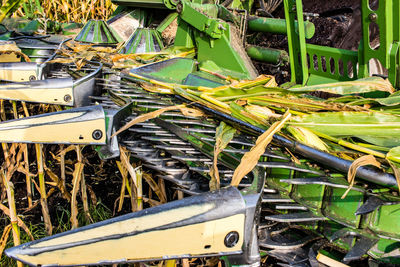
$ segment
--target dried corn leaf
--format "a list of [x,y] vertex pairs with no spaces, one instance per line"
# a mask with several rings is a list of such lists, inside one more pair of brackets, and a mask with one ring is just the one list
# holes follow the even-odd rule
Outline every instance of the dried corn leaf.
[[137,117],[132,120],[119,129],[118,131],[114,133],[111,137],[113,137],[126,130],[132,126],[138,123],[140,123],[157,117],[163,113],[167,111],[179,109],[180,106],[182,106],[184,105],[181,105],[177,106],[171,106],[163,108],[160,109],[155,111],[144,114]]
[[286,112],[283,117],[281,121],[275,122],[270,128],[257,138],[255,145],[251,149],[250,151],[245,153],[241,160],[240,164],[235,170],[232,178],[231,185],[238,186],[245,175],[246,175],[256,166],[261,155],[264,153],[267,146],[271,141],[274,134],[281,130],[281,129],[289,118],[291,116],[289,112]]
[[[119,212],[122,210],[125,194],[126,185],[129,184],[129,181],[127,177],[127,169],[123,167],[120,161],[116,161],[117,166],[121,174],[122,178],[122,182],[120,194],[119,198],[118,211]],[[129,194],[131,195],[130,191]]]
[[3,185],[4,185],[6,189],[9,208],[9,215],[11,223],[12,228],[13,240],[15,246],[19,245],[20,243],[20,230],[18,226],[18,220],[15,201],[14,191],[14,187],[11,181],[7,180],[6,176],[5,175],[3,167],[0,171],[0,173],[2,177]]
[[142,82],[141,84],[140,82],[140,86],[144,89],[150,92],[164,94],[171,94],[173,93],[173,89],[169,88],[166,88],[162,86],[156,85],[155,84]]
[[143,178],[143,173],[141,169],[141,166],[135,168],[136,181],[137,187],[137,208],[138,210],[142,210],[143,208]]
[[75,163],[75,168],[73,174],[73,182],[72,180],[73,189],[71,195],[71,215],[70,220],[72,225],[72,229],[78,228],[79,224],[77,218],[78,212],[77,201],[76,197],[79,190],[79,186],[82,176],[82,172],[84,165],[83,163],[79,162]]
[[7,241],[9,237],[12,226],[11,223],[4,228],[2,236],[0,240],[0,257],[1,259],[2,255],[7,243]]
[[0,39],[0,54],[14,54],[23,57],[26,62],[31,62],[30,58],[22,52],[20,48],[18,47],[14,41],[1,41]]
[[217,165],[218,161],[218,156],[226,147],[233,138],[236,131],[236,129],[226,124],[222,121],[216,130],[215,140],[216,140],[214,147],[213,162],[213,164],[210,169],[210,173],[211,179],[209,183],[210,189],[212,191],[216,190],[220,188],[220,182],[218,169]]
[[59,188],[64,198],[68,200],[69,203],[71,200],[71,196],[64,184],[52,170],[46,167],[45,166],[45,170],[48,176],[54,181],[55,185],[55,186]]
[[65,43],[65,45],[71,49],[76,53],[87,51],[94,45],[92,44],[84,44],[77,42],[73,41],[70,41]]
[[129,159],[129,155],[127,151],[128,150],[121,146],[120,147],[120,156],[121,162],[123,166],[129,173],[136,188],[137,188],[137,181],[136,172],[134,168],[131,164]]
[[143,201],[147,203],[152,207],[157,206],[162,204],[162,203],[153,199],[145,197],[143,197]]
[[155,118],[159,116],[165,112],[173,110],[182,109],[186,108],[185,105],[177,105],[175,106],[170,106],[163,108],[144,114],[141,115],[133,119],[122,127],[116,132],[111,136],[111,138],[130,128],[132,126],[138,123],[139,123]]
[[40,199],[43,217],[44,222],[47,234],[50,235],[52,234],[52,225],[48,207],[46,190],[45,185],[44,171],[43,152],[43,145],[41,144],[35,144],[36,155],[37,159],[38,176],[39,184],[39,190],[41,198]]
[[394,175],[396,179],[397,185],[399,191],[400,193],[400,164],[393,162],[392,163],[389,159],[388,162],[393,171]]
[[55,63],[59,63],[66,64],[73,63],[76,61],[72,58],[62,58],[58,57],[60,58],[56,58],[47,62],[50,64]]
[[205,116],[204,112],[198,109],[185,107],[180,107],[179,109],[182,114],[189,117],[203,117]]
[[[17,216],[18,226],[20,227],[26,232],[32,241],[34,240],[34,238],[29,229],[23,221],[18,217]],[[0,210],[1,210],[8,216],[10,216],[10,210],[4,205],[0,203]],[[37,203],[39,203],[38,201]]]
[[348,183],[349,181],[349,186],[348,188],[342,196],[341,199],[344,199],[354,185],[356,173],[358,168],[362,166],[371,165],[378,167],[382,166],[381,165],[375,158],[374,156],[370,155],[365,155],[355,160],[351,165],[348,171],[347,178]]
[[168,55],[168,53],[164,52],[155,52],[151,53],[147,53],[143,54],[144,53],[134,54],[116,54],[110,55],[112,62],[115,62],[120,60],[123,59],[123,60],[128,59],[134,60],[136,61],[141,59],[142,58],[146,58],[146,60],[148,60],[160,55]]
[[147,173],[143,173],[143,177],[149,185],[154,192],[155,192],[159,199],[161,203],[166,203],[167,201],[166,195],[164,193],[159,186],[154,180],[151,175]]

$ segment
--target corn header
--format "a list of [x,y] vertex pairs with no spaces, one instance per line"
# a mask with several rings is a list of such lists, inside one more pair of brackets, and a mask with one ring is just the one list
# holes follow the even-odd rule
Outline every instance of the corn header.
[[[272,18],[266,5],[275,2],[227,0],[222,3],[196,0],[113,0],[118,6],[116,14],[107,21],[89,21],[76,36],[74,45],[66,38],[2,35],[8,42],[0,43],[6,53],[0,54],[0,99],[66,106],[63,110],[0,123],[0,142],[93,145],[103,161],[119,157],[122,146],[146,168],[184,194],[185,198],[6,249],[7,256],[32,266],[78,266],[218,256],[226,266],[259,266],[261,257],[267,255],[283,266],[351,265],[364,258],[373,266],[380,264],[400,264],[400,250],[399,144],[400,121],[398,110],[400,103],[396,90],[399,86],[400,4],[398,0],[380,0],[378,8],[365,0],[360,0],[362,36],[356,51],[307,43],[315,35],[315,25],[304,15],[302,0],[283,0],[284,18]],[[278,87],[272,76],[261,75],[254,65],[254,60],[280,66],[289,64],[291,79]],[[252,32],[286,35],[288,47],[284,49],[247,44],[247,37]],[[374,74],[370,61],[377,62],[384,71]],[[21,54],[26,54],[34,62],[20,62]],[[378,37],[379,45],[372,45]],[[320,91],[329,96],[320,97]]]

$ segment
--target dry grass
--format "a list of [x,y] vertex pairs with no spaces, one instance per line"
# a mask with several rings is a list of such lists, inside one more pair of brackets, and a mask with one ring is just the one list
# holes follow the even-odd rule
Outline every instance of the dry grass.
[[[107,181],[111,180],[109,172],[115,173],[114,183],[117,187],[106,192],[111,196],[115,196],[114,201],[119,204],[115,209],[118,214],[140,210],[144,208],[168,202],[165,186],[162,180],[155,181],[151,175],[142,171],[140,162],[135,162],[126,148],[121,147],[121,159],[111,160],[107,163],[100,161],[94,151],[89,147],[73,145],[68,146],[62,145],[22,144],[15,143],[11,144],[3,143],[0,149],[0,204],[0,217],[2,228],[0,232],[0,258],[6,246],[16,245],[30,240],[20,240],[22,235],[34,238],[26,225],[37,224],[42,225],[41,233],[48,235],[74,228],[108,218],[103,216],[98,216],[97,208],[99,201],[97,196],[103,197],[102,193],[94,189],[98,180]],[[26,104],[19,102],[2,100],[0,104],[0,117],[4,120],[57,111],[62,107],[51,105]],[[63,219],[59,219],[56,210],[62,208],[64,212]],[[110,166],[114,166],[115,169],[119,168],[120,172],[106,170]],[[60,225],[69,226],[61,230]],[[124,203],[125,198],[130,199],[130,201]],[[112,211],[112,204],[107,207]],[[43,219],[42,224],[38,217]],[[64,205],[55,204],[60,202]],[[121,185],[121,190],[117,189]],[[1,263],[5,259],[0,259]]]
[[27,0],[15,13],[16,16],[24,17],[28,15],[59,22],[73,22],[84,23],[91,19],[104,20],[108,19],[117,6],[113,4],[112,5],[111,0],[42,0]]

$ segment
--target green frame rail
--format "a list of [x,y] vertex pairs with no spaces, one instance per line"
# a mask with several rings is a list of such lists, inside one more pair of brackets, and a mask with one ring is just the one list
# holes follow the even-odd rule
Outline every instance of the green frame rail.
[[[395,88],[400,88],[399,75],[399,69],[400,55],[399,51],[400,43],[400,0],[380,0],[375,11],[369,6],[369,0],[361,0],[362,38],[359,46],[358,51],[354,51],[323,46],[307,44],[304,29],[303,9],[301,0],[284,0],[285,17],[287,26],[291,74],[292,74],[291,84],[304,85],[322,84],[323,83],[339,81],[348,81],[370,76],[369,67],[369,63],[371,59],[375,59],[379,61],[384,68],[388,70],[388,78]],[[379,46],[375,47],[371,46],[371,30],[374,26],[379,31]],[[295,21],[298,22],[299,27],[295,27]]]

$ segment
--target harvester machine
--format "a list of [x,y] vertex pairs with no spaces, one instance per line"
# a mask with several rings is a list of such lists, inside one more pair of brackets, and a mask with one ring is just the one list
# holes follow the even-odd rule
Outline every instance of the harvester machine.
[[[354,169],[353,161],[306,145],[285,135],[275,133],[269,146],[260,155],[258,162],[235,184],[242,157],[259,145],[258,136],[268,134],[269,129],[250,123],[254,119],[239,111],[238,117],[223,112],[224,104],[205,105],[204,95],[196,94],[187,95],[183,89],[201,88],[205,91],[220,87],[235,88],[235,84],[255,86],[272,81],[272,77],[260,76],[252,60],[265,62],[278,66],[289,64],[291,79],[275,90],[282,90],[357,80],[371,76],[370,60],[378,61],[385,72],[376,74],[387,79],[394,88],[399,88],[400,0],[379,0],[379,7],[372,9],[368,0],[360,0],[362,37],[356,51],[306,43],[315,34],[315,25],[304,16],[301,0],[283,0],[284,19],[272,18],[264,1],[227,0],[222,3],[198,0],[114,0],[120,12],[106,22],[90,21],[74,40],[99,46],[113,46],[122,41],[121,54],[157,53],[164,48],[167,31],[172,29],[173,48],[195,49],[195,56],[170,58],[119,72],[89,61],[84,75],[92,75],[97,85],[86,85],[86,92],[92,92],[89,104],[64,110],[0,123],[0,142],[27,142],[94,145],[103,160],[119,156],[119,147],[124,146],[143,166],[184,194],[185,198],[20,245],[6,250],[8,256],[32,266],[80,266],[219,256],[226,266],[261,266],[261,258],[267,257],[280,266],[342,266],[356,264],[400,264],[400,202],[398,182],[391,171],[360,165],[355,169],[357,182],[350,187],[346,178],[349,170]],[[250,32],[265,32],[287,36],[288,49],[264,47],[247,44],[246,39]],[[15,93],[5,99],[19,100],[17,90],[34,92],[37,81],[16,81],[3,90]],[[54,87],[53,91],[61,92],[57,98],[72,105],[79,88],[69,81],[69,85]],[[231,127],[232,135],[225,147],[216,155],[216,148],[221,141],[218,136],[224,127]],[[128,122],[160,109],[168,109],[156,117],[138,121],[120,134],[118,130]],[[146,83],[156,84],[176,93],[164,94],[150,90]],[[378,27],[379,46],[371,46],[372,40],[371,27]],[[209,181],[216,166],[221,186],[216,188]],[[201,111],[201,115],[186,114],[178,109],[184,105]],[[279,128],[289,119],[287,114],[272,124]],[[268,87],[257,88],[258,96]],[[35,95],[34,102],[40,102],[39,95]],[[10,72],[16,67],[9,64]]]

